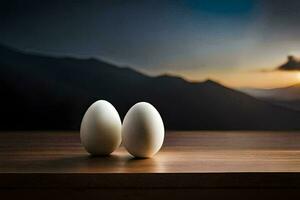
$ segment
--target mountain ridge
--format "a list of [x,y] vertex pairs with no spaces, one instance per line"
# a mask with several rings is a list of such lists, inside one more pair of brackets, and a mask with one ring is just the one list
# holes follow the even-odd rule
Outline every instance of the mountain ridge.
[[128,67],[124,68],[96,59],[60,58],[47,56],[33,55],[29,53],[15,52],[2,47],[0,51],[0,90],[3,95],[1,102],[3,114],[0,118],[3,123],[0,129],[5,130],[19,130],[70,129],[78,129],[83,115],[85,111],[91,103],[99,99],[106,99],[112,103],[123,117],[131,106],[139,101],[147,101],[153,104],[160,112],[164,120],[167,129],[196,130],[300,130],[300,113],[284,108],[272,105],[222,85],[212,80],[201,82],[188,82],[180,77],[165,75],[151,77]]
[[262,100],[265,101],[269,102],[275,105],[279,105],[287,108],[295,110],[300,111],[300,84],[295,84],[285,87],[276,88],[268,89],[247,88],[245,88],[239,90],[249,95]]
[[276,88],[267,89],[253,88],[244,88],[238,89],[241,91],[252,96],[260,98],[272,98],[278,100],[300,100],[300,83],[299,83],[288,86]]

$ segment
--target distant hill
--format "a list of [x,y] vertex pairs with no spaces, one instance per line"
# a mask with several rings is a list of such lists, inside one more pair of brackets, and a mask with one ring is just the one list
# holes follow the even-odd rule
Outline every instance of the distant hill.
[[291,109],[298,110],[300,111],[300,84],[296,84],[291,86],[282,88],[266,89],[245,88],[241,89],[241,91],[245,92],[245,93],[257,98],[263,100],[270,102],[274,104],[283,106]]
[[300,84],[290,86],[281,88],[267,89],[248,88],[244,88],[240,90],[252,96],[258,97],[260,98],[264,98],[269,99],[267,98],[278,100],[300,100]]
[[123,68],[95,59],[81,59],[65,57],[53,57],[22,52],[5,46],[0,46],[0,91],[2,95],[0,99],[1,113],[0,117],[1,123],[0,130],[23,130],[78,129],[83,115],[85,111],[91,103],[99,99],[105,99],[111,102],[119,112],[122,118],[130,107],[138,101],[147,101],[153,104],[160,112],[167,129],[196,130],[202,129],[215,130],[300,130],[300,112],[298,112],[270,104],[229,88],[224,87],[216,82],[210,80],[203,82],[188,82],[181,78],[165,75],[154,77],[147,76],[129,68]]

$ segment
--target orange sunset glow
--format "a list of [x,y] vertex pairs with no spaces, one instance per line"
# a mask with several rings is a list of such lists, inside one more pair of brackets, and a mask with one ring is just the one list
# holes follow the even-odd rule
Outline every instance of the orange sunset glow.
[[205,76],[199,75],[192,73],[186,73],[186,77],[194,81],[201,80],[209,78],[219,82],[227,86],[235,88],[244,87],[267,88],[271,88],[284,87],[299,83],[300,81],[300,72],[281,72],[279,71],[262,73],[264,72],[247,72],[239,71],[237,72],[232,72],[228,73],[220,72],[211,73]]
[[[257,88],[273,88],[290,86],[296,84],[300,83],[300,72],[288,71],[271,71],[267,72],[255,71],[251,71],[239,70],[227,72],[221,71],[206,72],[201,70],[197,71],[193,70],[190,71],[186,70],[179,71],[169,71],[166,73],[175,76],[179,76],[187,80],[195,82],[202,81],[209,79],[216,81],[226,86],[234,88],[250,87]],[[154,75],[156,73],[146,72]]]

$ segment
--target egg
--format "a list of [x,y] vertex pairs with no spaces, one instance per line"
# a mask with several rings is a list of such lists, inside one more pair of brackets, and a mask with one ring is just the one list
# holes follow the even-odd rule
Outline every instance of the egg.
[[139,102],[131,107],[125,116],[122,127],[122,142],[124,146],[130,154],[136,157],[145,158],[151,157],[157,153],[160,149],[163,143],[164,139],[165,130],[164,129],[164,125],[161,117],[158,111],[149,103],[143,102]]
[[88,152],[92,155],[108,155],[114,151],[121,143],[121,131],[122,125],[120,117],[117,111],[114,106],[107,101],[103,100],[99,100],[92,104],[85,113],[81,123],[80,132],[80,137],[82,144],[86,150]]

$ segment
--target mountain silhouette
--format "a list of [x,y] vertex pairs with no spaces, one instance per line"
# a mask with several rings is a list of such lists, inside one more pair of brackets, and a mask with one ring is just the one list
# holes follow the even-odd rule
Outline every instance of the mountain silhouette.
[[270,89],[264,89],[248,88],[244,88],[240,90],[244,92],[246,92],[245,93],[257,98],[261,99],[274,104],[276,105],[280,105],[288,108],[300,111],[300,84],[296,84],[287,87]]
[[283,100],[300,100],[300,84],[297,84],[286,87],[269,89],[245,88],[243,88],[240,90],[252,96],[268,99]]
[[190,130],[294,130],[300,130],[300,112],[298,112],[270,104],[252,97],[241,92],[225,87],[218,83],[211,80],[203,82],[189,82],[179,77],[164,75],[153,77],[145,75],[129,68],[124,68],[96,59],[82,59],[67,57],[54,57],[24,52],[4,46],[0,46],[0,89],[2,96],[0,100],[1,110],[1,130],[54,130],[79,129],[82,116],[91,103],[99,99],[109,100],[119,112],[122,118],[133,104],[140,101],[146,101],[152,103],[160,112],[167,129]]

